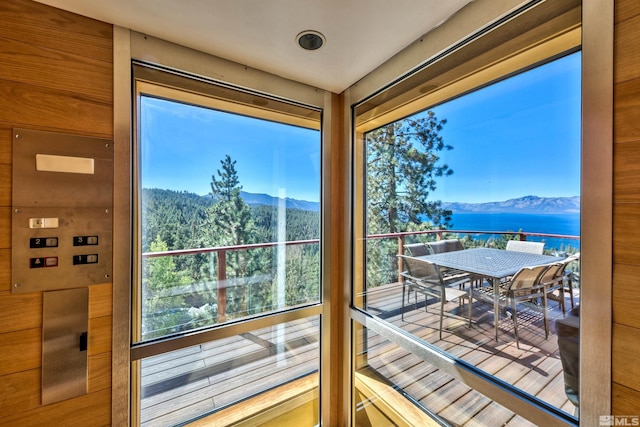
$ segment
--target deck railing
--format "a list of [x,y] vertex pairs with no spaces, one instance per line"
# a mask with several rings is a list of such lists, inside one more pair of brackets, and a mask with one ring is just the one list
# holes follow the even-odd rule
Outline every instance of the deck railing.
[[[460,237],[465,235],[470,236],[482,235],[517,236],[520,241],[525,241],[530,237],[570,240],[580,240],[580,236],[570,235],[564,235],[547,233],[529,232],[520,231],[516,232],[510,231],[489,231],[467,230],[428,230],[424,231],[416,231],[395,233],[377,234],[367,236],[367,240],[393,239],[397,239],[397,254],[404,254],[404,246],[406,242],[406,237],[422,235],[435,235],[435,240],[440,240],[448,236],[455,236]],[[400,273],[403,269],[402,260],[398,258],[398,281],[402,281]]]
[[227,289],[226,285],[227,281],[227,253],[236,251],[275,247],[282,246],[288,246],[312,244],[319,244],[319,239],[279,242],[274,242],[227,246],[203,248],[198,248],[153,252],[147,252],[142,254],[142,259],[148,259],[172,256],[194,255],[205,254],[216,254],[218,259],[217,266],[217,275],[218,285],[217,289],[218,321],[220,323],[226,321],[226,293]]
[[[142,259],[148,259],[172,256],[208,254],[217,254],[217,284],[218,323],[226,322],[227,312],[227,286],[227,253],[237,251],[284,246],[318,244],[320,239],[310,239],[297,241],[275,242],[229,246],[150,252],[142,253]],[[454,230],[453,230],[439,230],[417,231],[371,235],[367,236],[367,240],[392,239],[397,239],[398,253],[403,253],[403,247],[407,237],[426,235],[434,235],[437,241],[446,236],[453,235],[511,235],[516,235],[522,241],[532,237],[574,240],[580,241],[580,236],[542,233],[503,231]]]

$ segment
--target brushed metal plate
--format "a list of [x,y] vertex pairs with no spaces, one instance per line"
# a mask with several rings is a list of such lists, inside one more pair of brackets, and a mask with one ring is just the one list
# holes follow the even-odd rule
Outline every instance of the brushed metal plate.
[[[12,293],[18,293],[62,289],[110,282],[112,273],[112,212],[102,208],[23,208],[12,211]],[[29,228],[31,218],[58,218],[58,228]],[[42,240],[57,238],[57,246],[31,248],[31,241],[38,238]],[[58,258],[55,266],[35,268],[31,265],[32,260]],[[97,262],[83,265],[74,264],[74,257],[97,255]],[[73,244],[77,237],[89,237],[97,239],[97,244],[77,246]]]
[[54,291],[43,292],[42,376],[42,404],[45,405],[87,394],[88,374],[88,352],[85,346],[82,350],[80,345],[86,343],[86,334],[88,330],[89,291],[87,287]]
[[[111,140],[84,136],[15,128],[13,132],[12,177],[13,181],[12,206],[19,207],[111,207],[113,198],[113,145]],[[37,154],[52,157],[66,157],[93,161],[93,174],[84,174],[56,171],[37,170]]]
[[[12,293],[65,289],[110,282],[112,273],[112,243],[113,169],[113,145],[111,140],[77,135],[13,128],[12,197]],[[78,239],[90,238],[97,243],[78,245]],[[37,242],[56,241],[55,245],[38,244]]]

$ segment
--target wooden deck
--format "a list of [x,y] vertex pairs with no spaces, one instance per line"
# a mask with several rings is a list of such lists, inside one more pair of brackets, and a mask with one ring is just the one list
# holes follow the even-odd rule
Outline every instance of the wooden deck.
[[[317,371],[319,364],[319,318],[288,322],[283,328],[273,327],[143,360],[141,396],[141,425],[146,426],[168,426],[225,407],[234,402],[281,384]],[[501,315],[499,343],[495,341],[493,313],[487,305],[475,301],[473,309],[473,327],[467,328],[466,307],[461,310],[457,302],[449,303],[446,308],[443,340],[438,339],[438,316],[435,304],[426,311],[423,296],[417,307],[411,303],[405,309],[404,322],[401,318],[401,284],[392,284],[371,290],[367,297],[368,309],[376,315],[548,403],[572,414],[575,409],[566,397],[553,320],[562,315],[555,302],[550,302],[550,337],[545,341],[541,313],[527,309],[519,313],[520,349],[516,348],[511,319]],[[527,426],[528,422],[394,344],[373,333],[368,333],[366,347],[369,366],[431,411],[454,425],[475,426]]]
[[[378,288],[367,296],[368,308],[379,316],[426,341],[475,366],[570,414],[574,414],[574,408],[565,395],[562,368],[558,352],[554,320],[563,315],[556,302],[550,300],[549,320],[550,336],[545,340],[542,312],[526,307],[518,312],[520,349],[516,347],[511,317],[503,315],[499,324],[500,340],[496,343],[492,308],[480,302],[474,302],[472,314],[472,328],[467,327],[466,306],[461,309],[456,301],[446,305],[443,339],[438,338],[438,305],[430,306],[425,313],[424,298],[416,309],[411,303],[402,321],[400,312],[402,293],[400,284]],[[377,335],[368,333],[367,354],[369,366],[420,402],[428,409],[453,425],[478,426],[513,425],[524,426],[531,424],[401,348]],[[570,309],[568,296],[565,305]]]

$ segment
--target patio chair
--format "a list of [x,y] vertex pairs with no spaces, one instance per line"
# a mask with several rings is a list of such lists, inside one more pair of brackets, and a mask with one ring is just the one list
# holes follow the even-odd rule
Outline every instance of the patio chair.
[[431,242],[427,242],[426,244],[431,252],[431,254],[435,254],[460,250],[463,250],[464,248],[461,241],[457,239],[446,239],[444,240],[440,240]]
[[[464,250],[464,247],[462,243],[459,239],[446,239],[433,242],[427,242],[426,244],[429,248],[432,254]],[[441,272],[445,278],[450,277],[460,277],[458,278],[468,277],[470,283],[475,286],[479,286],[484,278],[480,276],[459,270],[444,267],[440,267]]]
[[[527,302],[535,303],[542,312],[544,317],[545,339],[547,339],[549,334],[547,307],[547,295],[545,291],[546,286],[541,281],[545,271],[551,266],[548,264],[530,267],[525,267],[521,269],[508,280],[500,285],[499,294],[499,302],[502,309],[511,309],[514,326],[514,332],[517,347],[519,348],[517,304]],[[493,305],[494,299],[494,290],[492,285],[487,285],[476,288],[470,288],[470,303],[473,303],[473,298]],[[538,300],[543,301],[538,304]]]
[[562,262],[557,262],[555,263],[548,264],[548,268],[544,272],[540,278],[540,282],[545,286],[545,291],[547,295],[547,300],[552,300],[557,301],[562,310],[564,316],[565,311],[564,296],[564,271],[567,265]]
[[424,243],[414,243],[412,244],[405,244],[404,247],[405,251],[408,251],[409,254],[414,257],[428,255],[430,254],[428,246]]
[[[401,272],[403,288],[401,319],[404,320],[405,295],[407,295],[407,291],[416,291],[416,306],[417,304],[417,293],[422,293],[425,297],[425,311],[427,311],[428,304],[426,300],[430,297],[436,298],[440,301],[439,338],[442,339],[442,334],[445,303],[455,300],[470,302],[468,291],[452,287],[468,281],[468,278],[453,280],[445,280],[439,270],[438,266],[430,262],[403,255],[398,255],[402,260],[406,270]],[[468,313],[469,327],[471,320],[471,306],[469,303],[468,308]]]
[[[414,257],[441,253],[464,249],[461,241],[457,239],[448,239],[446,240],[442,240],[424,243],[408,244],[403,247]],[[470,282],[475,279],[470,273],[446,267],[439,267],[440,272],[445,280],[461,279],[468,278]],[[459,287],[462,287],[463,282],[461,282]]]
[[458,239],[446,239],[448,240],[444,240],[447,252],[457,251],[460,250],[464,250],[464,248],[462,242]]
[[560,262],[561,266],[556,273],[554,280],[556,282],[554,285],[553,292],[548,294],[548,298],[558,302],[561,307],[563,315],[566,315],[565,298],[565,292],[570,296],[571,309],[575,309],[574,293],[573,284],[574,272],[568,269],[567,268],[571,262],[578,261],[580,257],[580,252],[568,257]]
[[543,254],[545,243],[543,242],[522,241],[514,240],[507,241],[506,250],[509,250],[523,252],[538,254]]
[[[405,244],[404,246],[405,252],[409,252],[410,256],[415,257],[429,255],[430,253],[428,246],[424,243],[414,243],[412,244]],[[407,298],[410,298],[410,293],[412,289],[408,289]],[[417,302],[417,291],[415,297]],[[404,291],[403,293],[403,299],[404,297]]]

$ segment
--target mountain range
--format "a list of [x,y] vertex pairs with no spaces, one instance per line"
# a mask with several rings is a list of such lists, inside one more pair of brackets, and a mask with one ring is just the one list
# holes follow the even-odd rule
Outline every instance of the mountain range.
[[[251,206],[259,205],[278,206],[282,199],[277,197],[271,196],[267,194],[258,194],[241,191],[240,195],[245,202]],[[285,198],[284,200],[286,209],[296,209],[314,211],[319,211],[320,207],[319,202],[313,202],[289,198]]]
[[555,214],[580,213],[580,196],[566,197],[540,197],[531,195],[504,201],[479,203],[443,202],[442,205],[445,209],[449,209],[455,214],[492,213],[511,213],[534,214]]
[[[515,213],[538,214],[555,214],[580,213],[580,196],[566,197],[542,197],[531,195],[522,197],[503,201],[480,203],[446,202],[442,203],[443,208],[451,210],[454,213],[462,214],[483,213]],[[264,205],[275,206],[279,204],[280,199],[266,194],[260,194],[241,192],[241,196],[248,205]],[[288,198],[284,199],[286,208],[316,211],[319,211],[320,203]]]
[[[455,214],[492,213],[513,213],[536,214],[563,214],[580,212],[580,196],[566,197],[541,197],[530,195],[503,201],[480,203],[446,202],[442,202],[442,207],[450,210]],[[278,206],[283,199],[261,193],[250,193],[242,191],[241,196],[246,203],[251,206],[265,205],[270,206]],[[294,209],[318,212],[320,208],[320,203],[290,198],[285,198],[284,202],[287,209]],[[210,196],[199,196],[191,193],[183,192],[182,195],[189,195],[198,199],[210,198]],[[171,190],[146,189],[148,191],[165,193]]]

